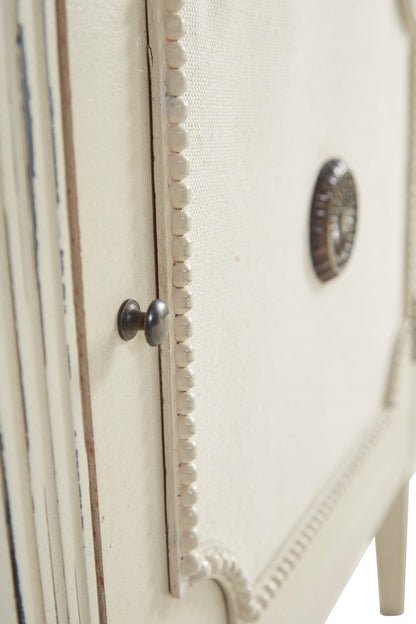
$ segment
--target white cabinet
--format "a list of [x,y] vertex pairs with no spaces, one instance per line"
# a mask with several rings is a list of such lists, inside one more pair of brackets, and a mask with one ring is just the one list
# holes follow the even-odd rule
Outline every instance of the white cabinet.
[[[377,534],[382,611],[398,613],[402,604],[408,482],[414,456],[415,199],[413,50],[416,27],[412,2],[348,2],[323,0],[310,6],[301,1],[203,2],[172,0],[46,3],[42,12],[33,0],[7,5],[1,15],[3,32],[1,150],[3,247],[2,362],[4,366],[1,419],[4,476],[10,519],[3,542],[18,554],[1,569],[27,622],[53,621],[126,623],[323,622],[373,536]],[[119,306],[130,297],[144,310],[157,297],[169,306],[172,327],[159,349],[148,346],[143,332],[123,342],[117,328]],[[316,275],[314,265],[328,259],[333,274]],[[339,163],[316,185],[322,166],[336,158]]]

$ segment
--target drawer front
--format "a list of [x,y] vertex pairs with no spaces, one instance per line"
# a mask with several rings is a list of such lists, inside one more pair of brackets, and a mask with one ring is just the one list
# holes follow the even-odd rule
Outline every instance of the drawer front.
[[[214,577],[225,587],[238,615],[244,619],[259,617],[282,588],[355,478],[399,413],[403,427],[409,426],[405,389],[401,400],[397,384],[409,365],[413,257],[405,239],[409,224],[407,178],[408,174],[410,43],[403,16],[393,2],[382,3],[375,14],[372,4],[323,2],[305,9],[304,3],[246,3],[238,10],[230,3],[185,3],[180,11],[171,3],[150,5],[150,26],[159,288],[176,315],[174,331],[162,346],[162,375],[171,591],[180,596],[200,579]],[[355,235],[346,264],[328,280],[318,276],[311,256],[325,251],[314,248],[311,209],[315,192],[318,211],[326,206],[316,182],[322,166],[335,157],[346,162],[354,178],[357,209]],[[407,460],[398,462],[386,491],[388,500],[402,475]],[[333,245],[340,226],[335,220],[327,246]],[[192,380],[192,388],[183,387],[184,373]],[[193,363],[184,362],[184,350]]]

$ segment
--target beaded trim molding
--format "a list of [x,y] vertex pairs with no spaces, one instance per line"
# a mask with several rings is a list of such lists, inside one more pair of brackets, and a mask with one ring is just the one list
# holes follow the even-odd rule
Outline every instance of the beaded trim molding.
[[[413,54],[412,77],[412,113],[409,173],[409,196],[405,311],[392,362],[384,410],[352,456],[343,467],[315,507],[299,525],[299,529],[253,588],[236,557],[221,546],[199,547],[197,527],[196,447],[193,437],[195,433],[193,375],[190,365],[193,359],[192,322],[189,313],[192,309],[191,272],[189,261],[191,254],[190,217],[186,207],[190,201],[190,189],[184,181],[189,173],[189,161],[184,152],[188,145],[188,136],[183,124],[187,117],[186,80],[183,67],[186,63],[186,52],[180,41],[186,32],[180,12],[186,0],[148,0],[149,60],[151,78],[157,234],[158,246],[158,278],[160,295],[174,312],[173,332],[161,345],[161,361],[166,479],[166,501],[170,592],[177,597],[182,596],[188,588],[204,579],[216,579],[226,591],[233,614],[244,621],[256,620],[288,577],[351,483],[354,477],[374,450],[391,421],[394,408],[400,395],[399,386],[401,371],[408,361],[408,345],[413,326],[415,261],[416,213],[416,53]],[[415,0],[407,0],[406,9],[410,31],[416,43],[416,19],[409,6],[415,7]]]
[[184,152],[188,144],[188,136],[183,124],[187,116],[187,104],[183,97],[186,89],[186,80],[182,67],[186,61],[186,53],[180,41],[185,33],[184,23],[179,13],[184,0],[150,0],[148,4],[149,58],[151,78],[156,208],[156,225],[158,245],[158,276],[160,296],[166,301],[174,314],[173,329],[168,339],[162,343],[161,356],[164,431],[166,475],[166,497],[170,588],[173,595],[182,596],[191,576],[200,572],[202,563],[196,549],[198,545],[196,501],[197,497],[195,456],[196,450],[194,439],[195,423],[192,413],[194,409],[193,374],[190,365],[193,359],[192,322],[189,313],[192,308],[192,294],[190,287],[192,276],[189,260],[191,253],[191,243],[189,238],[190,218],[186,208],[190,201],[190,189],[184,180],[189,175],[189,162]]

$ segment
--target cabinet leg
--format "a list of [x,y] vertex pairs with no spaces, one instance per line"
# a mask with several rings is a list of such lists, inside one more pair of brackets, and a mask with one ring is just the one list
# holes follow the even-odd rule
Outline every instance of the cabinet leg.
[[403,614],[404,608],[407,533],[408,503],[408,494],[409,486],[407,481],[395,499],[376,536],[376,547],[379,591],[380,611],[382,615],[392,616]]

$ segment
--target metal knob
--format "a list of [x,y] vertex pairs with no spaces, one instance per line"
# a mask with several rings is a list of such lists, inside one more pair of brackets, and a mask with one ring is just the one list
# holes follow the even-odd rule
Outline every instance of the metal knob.
[[150,304],[146,312],[141,311],[138,302],[132,299],[125,300],[119,309],[117,325],[120,337],[124,340],[128,341],[135,337],[139,329],[144,331],[146,340],[150,346],[156,346],[161,343],[168,333],[170,325],[170,315],[168,306],[163,301],[156,299]]
[[314,191],[310,221],[310,243],[313,265],[318,277],[322,281],[327,281],[338,275],[345,266],[350,257],[355,237],[357,225],[357,193],[354,178],[347,164],[342,159],[332,159],[324,164],[320,171]]

